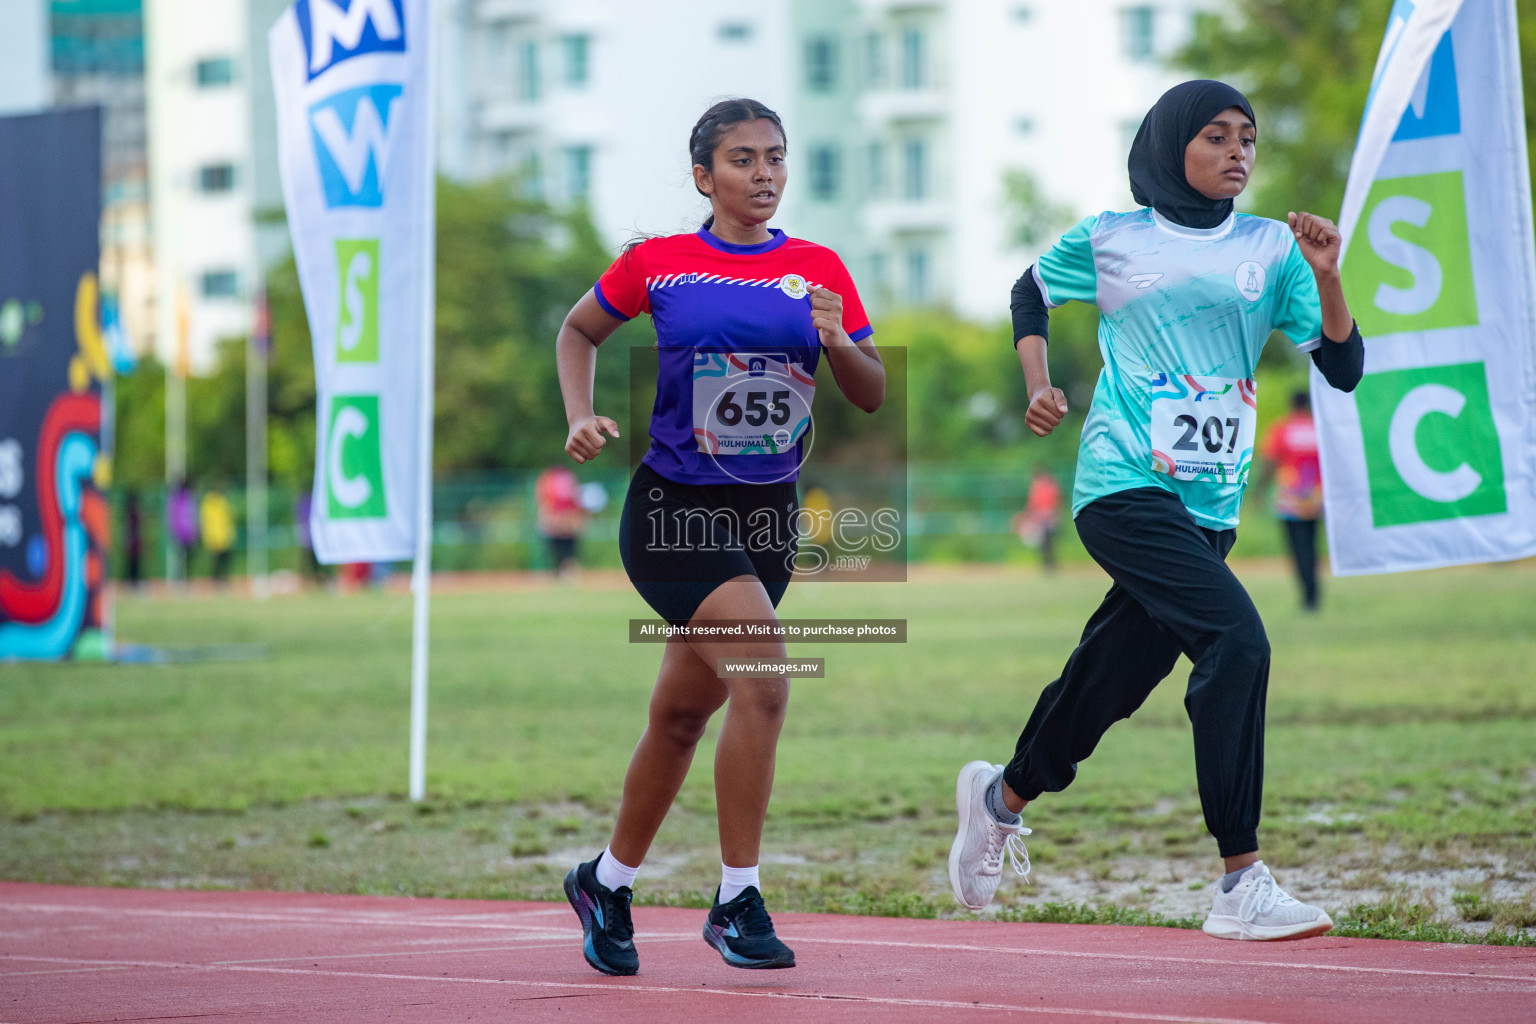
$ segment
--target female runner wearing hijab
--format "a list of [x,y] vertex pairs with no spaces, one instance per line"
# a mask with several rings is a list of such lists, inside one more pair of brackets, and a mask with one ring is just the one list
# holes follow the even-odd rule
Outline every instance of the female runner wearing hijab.
[[1206,821],[1226,866],[1203,930],[1222,939],[1283,939],[1320,934],[1333,926],[1327,913],[1287,896],[1258,857],[1264,718],[1271,649],[1255,606],[1224,560],[1232,545],[1256,436],[1254,374],[1264,342],[1276,328],[1315,360],[1331,386],[1348,392],[1361,378],[1364,347],[1340,286],[1340,235],[1331,221],[1306,213],[1290,213],[1287,224],[1233,212],[1233,201],[1249,181],[1255,157],[1256,117],[1240,92],[1219,82],[1194,81],[1170,89],[1147,114],[1128,160],[1133,197],[1144,209],[1087,217],[1022,276],[1013,291],[1014,334],[1031,401],[1025,421],[1039,437],[1051,433],[1068,410],[1064,394],[1050,383],[1046,357],[1048,310],[1074,299],[1100,308],[1099,342],[1104,363],[1082,433],[1073,500],[1074,523],[1087,550],[1114,582],[1057,679],[1043,690],[1007,767],[977,760],[962,768],[957,785],[958,830],[948,864],[956,900],[975,911],[986,907],[998,886],[1005,850],[1017,874],[1028,873],[1020,810],[1043,793],[1063,790],[1113,722],[1131,716],[1184,653],[1193,664],[1185,701],[1193,727],[1198,788]]

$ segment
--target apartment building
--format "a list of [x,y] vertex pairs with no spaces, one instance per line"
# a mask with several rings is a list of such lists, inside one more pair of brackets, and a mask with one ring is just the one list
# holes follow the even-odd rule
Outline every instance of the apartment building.
[[[1204,2],[1104,0],[791,0],[796,74],[792,128],[804,142],[796,151],[797,184],[792,212],[798,230],[840,250],[875,307],[944,305],[967,317],[989,321],[1006,315],[1010,284],[1059,231],[1086,213],[1131,206],[1125,159],[1142,116],[1161,91],[1188,76],[1169,70],[1165,59],[1187,40]],[[1035,199],[1034,233],[1021,226],[1020,195]]]

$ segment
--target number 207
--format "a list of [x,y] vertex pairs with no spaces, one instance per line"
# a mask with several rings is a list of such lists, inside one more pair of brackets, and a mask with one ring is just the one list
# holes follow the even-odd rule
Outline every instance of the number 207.
[[1184,414],[1176,417],[1173,424],[1184,427],[1184,433],[1173,446],[1175,450],[1194,451],[1200,447],[1194,440],[1196,433],[1200,433],[1205,450],[1210,453],[1222,452],[1224,440],[1226,453],[1234,452],[1239,435],[1239,419],[1227,418],[1224,422],[1217,416],[1208,417],[1203,424],[1194,416]]

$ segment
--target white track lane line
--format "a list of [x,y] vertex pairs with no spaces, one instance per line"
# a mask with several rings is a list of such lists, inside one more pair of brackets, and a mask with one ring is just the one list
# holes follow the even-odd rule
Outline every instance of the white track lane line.
[[119,908],[83,905],[16,904],[0,902],[0,909],[43,914],[63,914],[73,912],[107,915],[115,917],[144,917],[263,922],[322,927],[344,926],[454,928],[482,930],[547,932],[548,925],[505,923],[481,923],[440,918],[427,918],[408,915],[357,915],[353,912],[331,913],[324,908],[307,908],[290,913],[264,913],[180,910],[149,908]]
[[121,966],[89,966],[87,967],[63,968],[47,970],[8,972],[0,974],[0,980],[17,977],[27,977],[31,976],[88,973],[106,973],[129,969]]
[[1153,1014],[1130,1011],[1095,1010],[1086,1008],[832,994],[760,992],[724,988],[688,987],[635,984],[620,980],[609,983],[556,982],[435,976],[252,966],[227,966],[148,961],[83,961],[40,957],[27,959],[64,963],[90,964],[101,963],[126,967],[213,972],[237,972],[324,977],[334,979],[363,979],[383,981],[426,982],[601,992],[611,994],[638,992],[671,995],[706,995],[734,998],[796,1000],[898,1007],[920,1007],[938,1010],[959,1010],[973,1013],[980,1010],[1147,1022],[1151,1024],[1275,1024],[1279,1022],[1255,1019]]
[[791,936],[799,944],[814,943],[972,952],[1021,954],[1033,956],[1085,959],[1105,959],[1165,963],[1210,965],[1226,967],[1240,966],[1371,974],[1400,975],[1518,982],[1536,986],[1536,976],[1503,975],[1433,970],[1251,960],[1077,951],[999,946],[906,942],[901,941],[821,938],[800,934]]
[[[1027,954],[1032,956],[1228,966],[1238,965],[1276,969],[1468,979],[1510,981],[1536,985],[1536,977],[1454,971],[1231,959],[1210,957],[1188,957],[1080,951],[989,945],[825,938],[795,932],[792,925],[783,937],[794,941],[842,945],[859,945],[967,952]],[[16,904],[0,903],[0,910],[13,909],[49,913],[77,911],[97,914],[271,922],[318,927],[364,925],[378,927],[468,928],[484,930],[548,932],[547,926],[482,923],[453,924],[439,919],[425,919],[408,915],[350,917],[335,914],[309,920],[285,915],[137,908],[124,909],[87,905]],[[326,914],[323,908],[310,908],[303,913]]]
[[[559,940],[533,944],[457,949],[443,949],[377,952],[315,956],[299,956],[238,960],[214,961],[211,966],[235,966],[284,963],[298,961],[310,962],[355,959],[390,959],[398,957],[461,954],[488,952],[520,952],[533,949],[560,948],[580,949],[579,945],[568,935],[544,937]],[[649,943],[659,942],[696,941],[698,936],[682,936],[676,935],[652,936],[636,935]]]

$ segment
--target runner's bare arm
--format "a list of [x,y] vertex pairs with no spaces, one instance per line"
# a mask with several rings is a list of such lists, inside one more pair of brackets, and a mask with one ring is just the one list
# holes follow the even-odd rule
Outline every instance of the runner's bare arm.
[[1354,325],[1343,291],[1339,269],[1342,235],[1331,220],[1305,212],[1290,212],[1287,221],[1293,232],[1302,255],[1312,269],[1317,283],[1322,313],[1323,334],[1328,340],[1342,343],[1350,338]]
[[1026,413],[1026,425],[1038,436],[1048,436],[1068,411],[1066,399],[1062,391],[1051,385],[1046,356],[1047,340],[1039,335],[1029,335],[1017,340],[1016,348],[1026,381],[1026,391],[1030,396],[1030,403]]
[[617,424],[610,418],[596,415],[593,410],[593,391],[597,348],[624,322],[604,311],[590,289],[568,313],[557,335],[557,367],[569,428],[565,451],[576,463],[583,463],[596,457],[606,443],[604,430],[616,439],[620,436]]
[[813,323],[816,327],[839,388],[854,405],[868,413],[874,413],[883,402],[885,391],[885,369],[872,342],[867,338],[857,342],[852,341],[843,326],[843,304],[840,296],[826,288],[817,288],[811,294]]

